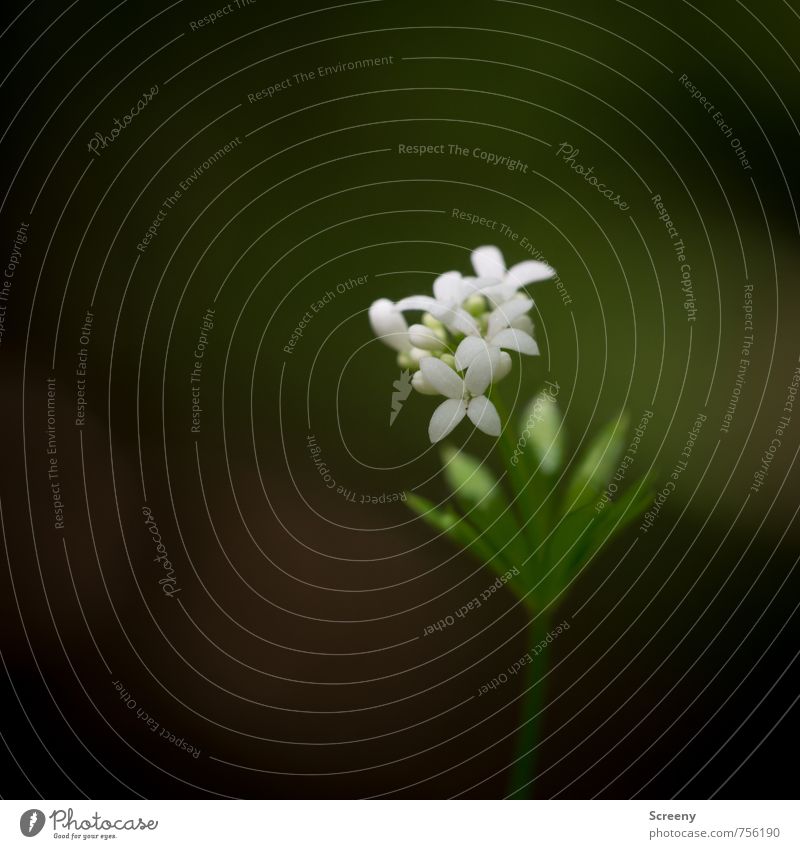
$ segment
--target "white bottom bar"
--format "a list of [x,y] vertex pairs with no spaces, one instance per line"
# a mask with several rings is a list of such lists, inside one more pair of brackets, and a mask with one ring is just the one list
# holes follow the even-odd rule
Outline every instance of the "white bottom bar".
[[35,845],[31,840],[71,844],[141,845],[155,847],[324,847],[328,849],[423,849],[454,846],[460,849],[495,847],[612,847],[616,849],[651,846],[788,847],[800,846],[800,806],[792,801],[371,801],[33,801],[0,801],[0,846]]

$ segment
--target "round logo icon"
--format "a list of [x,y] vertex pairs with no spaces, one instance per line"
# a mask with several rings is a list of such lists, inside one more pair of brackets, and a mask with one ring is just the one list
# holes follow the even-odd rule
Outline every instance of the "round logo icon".
[[20,818],[20,829],[22,834],[28,837],[32,837],[38,835],[45,825],[45,815],[40,809],[31,809],[24,812]]

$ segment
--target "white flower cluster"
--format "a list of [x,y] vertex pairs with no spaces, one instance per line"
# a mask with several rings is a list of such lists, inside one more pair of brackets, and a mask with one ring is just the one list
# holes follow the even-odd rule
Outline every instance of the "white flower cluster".
[[[508,350],[535,356],[540,352],[532,334],[534,325],[528,314],[534,302],[519,290],[526,285],[554,277],[554,270],[540,261],[524,261],[507,269],[500,249],[486,245],[472,252],[471,259],[476,277],[464,277],[457,271],[446,272],[433,281],[433,296],[419,295],[404,298],[397,302],[384,298],[374,302],[369,311],[370,322],[377,337],[398,352],[398,363],[402,368],[414,370],[412,385],[421,394],[446,396],[446,400],[437,407],[430,421],[429,436],[434,443],[448,435],[466,415],[478,429],[492,436],[500,436],[501,424],[497,411],[486,395],[490,387],[510,372],[512,363]],[[420,323],[408,324],[404,312],[423,312]]]

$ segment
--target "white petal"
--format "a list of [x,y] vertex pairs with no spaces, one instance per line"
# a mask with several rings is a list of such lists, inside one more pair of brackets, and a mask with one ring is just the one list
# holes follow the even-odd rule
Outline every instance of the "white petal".
[[555,271],[548,265],[542,262],[530,260],[532,261],[524,261],[513,266],[508,271],[505,280],[518,288],[522,286],[551,278],[555,276]]
[[451,271],[443,274],[436,278],[433,285],[433,291],[437,300],[449,306],[459,306],[463,300],[465,294],[462,284],[462,277],[460,273],[456,271]]
[[478,429],[491,436],[499,436],[501,433],[501,422],[496,409],[489,399],[484,396],[471,399],[467,408],[467,414],[470,419]]
[[384,298],[376,301],[369,307],[369,320],[376,337],[392,348],[399,351],[406,351],[411,347],[408,335],[408,326],[402,314],[397,307],[391,300]]
[[455,362],[459,370],[463,371],[467,369],[476,355],[485,349],[486,343],[482,338],[475,336],[466,336],[458,346],[455,353]]
[[433,308],[441,307],[433,296],[417,295],[407,297],[402,299],[395,304],[396,308],[400,311],[413,310],[418,310],[427,311]]
[[494,246],[483,246],[474,250],[471,255],[472,264],[478,277],[487,278],[491,278],[498,281],[502,280],[506,272],[505,263],[502,254],[498,248]]
[[437,395],[440,393],[426,381],[422,372],[418,371],[413,374],[411,380],[412,388],[421,394],[428,395]]
[[509,354],[504,351],[501,351],[501,356],[500,361],[493,378],[493,383],[496,383],[504,378],[510,373],[512,366],[512,360]]
[[493,307],[499,306],[511,299],[516,295],[517,291],[513,284],[504,283],[490,285],[482,290],[482,294],[489,300]]
[[498,284],[486,287],[483,292],[495,305],[500,305],[512,298],[520,287],[553,277],[556,273],[552,268],[544,263],[533,261],[525,261],[514,266],[506,273],[502,282]]
[[494,335],[502,329],[511,325],[514,320],[527,313],[533,307],[533,301],[524,297],[514,297],[505,303],[497,307],[490,315],[488,321],[487,338],[492,339]]
[[488,285],[492,285],[497,283],[497,281],[493,279],[481,279],[473,277],[462,277],[461,283],[461,287],[464,294],[464,299],[470,295],[475,294],[480,294],[483,288]]
[[429,351],[437,351],[442,350],[445,346],[433,330],[426,326],[421,324],[414,324],[409,327],[409,337],[411,344],[417,348],[423,349]]
[[533,321],[531,319],[528,315],[522,315],[511,322],[510,327],[524,332],[532,336],[534,329]]
[[462,309],[445,306],[433,297],[419,295],[404,298],[397,302],[396,306],[399,311],[412,310],[420,310],[429,312],[432,316],[440,321],[453,331],[462,333],[466,335],[476,335],[478,331],[477,324],[472,316]]
[[479,335],[479,329],[477,323],[473,317],[463,309],[452,309],[448,317],[441,319],[450,330],[459,332],[468,335]]
[[441,394],[449,398],[458,399],[462,398],[464,390],[464,383],[454,370],[440,359],[430,356],[420,361],[420,368],[427,383],[433,387]]
[[464,384],[471,395],[482,395],[493,381],[496,372],[500,366],[501,354],[500,349],[492,345],[487,345],[473,359],[465,375]]
[[492,343],[498,347],[513,350],[523,354],[534,355],[539,355],[539,350],[536,341],[528,334],[520,330],[509,328],[502,330],[493,337]]
[[467,404],[462,400],[448,399],[437,407],[430,421],[428,433],[432,443],[438,442],[450,433],[460,422],[464,417],[467,411]]
[[423,359],[431,356],[431,351],[416,347],[412,347],[406,352],[414,364],[419,365],[422,360]]

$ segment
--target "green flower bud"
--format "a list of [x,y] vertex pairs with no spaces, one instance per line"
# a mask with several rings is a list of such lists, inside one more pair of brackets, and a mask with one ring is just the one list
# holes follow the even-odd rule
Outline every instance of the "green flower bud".
[[442,323],[438,320],[433,317],[430,313],[424,313],[421,320],[421,323],[432,330],[437,331],[444,331],[444,327]]
[[464,308],[474,317],[479,317],[487,310],[487,306],[485,298],[478,294],[472,294],[464,303]]
[[561,432],[562,418],[554,394],[543,390],[529,404],[522,422],[522,440],[544,472],[550,474],[556,472],[563,464],[565,449]]

